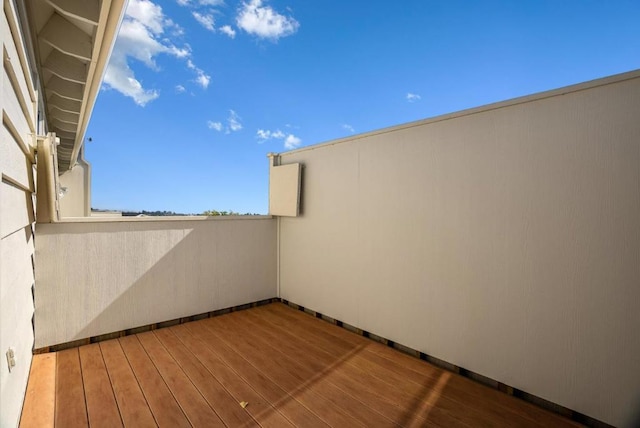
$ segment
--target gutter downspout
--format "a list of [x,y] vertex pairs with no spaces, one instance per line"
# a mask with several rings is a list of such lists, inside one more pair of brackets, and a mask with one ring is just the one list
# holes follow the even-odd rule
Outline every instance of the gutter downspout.
[[57,164],[57,152],[56,148],[60,141],[54,133],[50,133],[45,136],[37,136],[37,154],[36,158],[37,174],[36,203],[36,221],[39,223],[54,223],[59,221],[59,196],[58,192],[59,188]]

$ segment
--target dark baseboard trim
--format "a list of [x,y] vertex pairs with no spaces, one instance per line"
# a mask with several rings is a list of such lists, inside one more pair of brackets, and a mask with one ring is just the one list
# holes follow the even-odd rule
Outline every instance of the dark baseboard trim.
[[280,302],[280,298],[270,298],[264,300],[208,312],[190,316],[160,322],[132,328],[124,330],[86,338],[54,345],[33,350],[33,354],[40,354],[59,351],[89,344],[140,333],[185,323],[213,317],[250,308],[264,305],[275,302]]
[[446,370],[455,373],[479,383],[530,403],[551,412],[558,414],[588,427],[601,428],[612,428],[612,426],[596,419],[539,397],[495,380],[416,350],[341,321],[281,298],[275,300],[310,315],[382,344]]

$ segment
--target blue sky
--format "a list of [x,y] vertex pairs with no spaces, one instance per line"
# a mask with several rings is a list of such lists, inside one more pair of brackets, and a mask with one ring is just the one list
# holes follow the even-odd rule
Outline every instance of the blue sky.
[[640,68],[640,1],[592,0],[481,1],[433,0],[380,1],[308,0],[131,0],[87,132],[86,157],[92,165],[92,207],[101,209],[156,210],[197,213],[212,209],[266,214],[268,203],[268,161],[265,154],[309,145]]

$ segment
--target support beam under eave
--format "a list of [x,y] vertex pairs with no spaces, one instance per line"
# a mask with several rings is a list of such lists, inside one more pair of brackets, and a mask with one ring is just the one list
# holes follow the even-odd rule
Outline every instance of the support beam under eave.
[[92,52],[92,42],[91,37],[72,23],[57,13],[54,13],[42,30],[39,35],[40,39],[48,44],[64,53],[86,61],[90,61]]
[[53,49],[43,64],[43,68],[49,71],[62,79],[81,84],[85,84],[87,76],[87,68],[86,64],[74,57],[67,55],[56,49]]
[[57,109],[61,111],[77,114],[79,114],[81,107],[81,102],[61,97],[55,94],[53,94],[48,98],[47,103],[50,109]]
[[56,129],[62,131],[68,132],[75,133],[77,129],[77,125],[66,123],[55,119],[51,121],[51,125]]
[[99,20],[100,12],[100,4],[99,0],[83,0],[79,1],[75,0],[46,0],[51,6],[55,8],[58,13],[74,18],[93,25],[97,25]]
[[46,90],[54,93],[63,98],[82,102],[83,97],[84,87],[82,85],[64,80],[54,75],[49,80],[45,85]]
[[61,122],[66,123],[72,124],[77,126],[79,119],[79,114],[77,114],[61,111],[57,109],[50,109],[50,113],[49,116],[52,120],[56,120]]

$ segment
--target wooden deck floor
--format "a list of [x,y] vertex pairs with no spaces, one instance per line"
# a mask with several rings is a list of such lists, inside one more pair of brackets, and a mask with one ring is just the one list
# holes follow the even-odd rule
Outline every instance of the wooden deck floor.
[[465,427],[494,426],[578,426],[573,422],[502,393],[438,368],[281,304],[276,303],[221,316],[34,357],[21,423],[22,427],[126,426],[131,427],[161,426],[172,427],[262,426],[267,427],[359,427],[418,426]]

